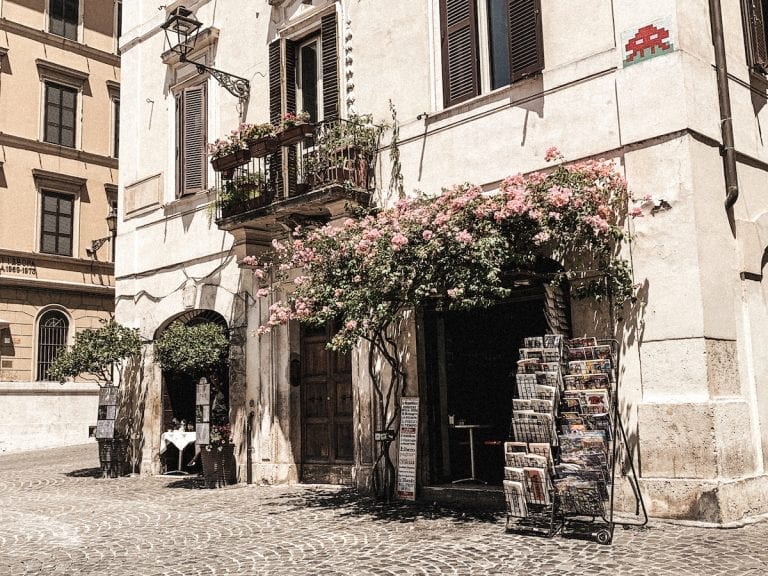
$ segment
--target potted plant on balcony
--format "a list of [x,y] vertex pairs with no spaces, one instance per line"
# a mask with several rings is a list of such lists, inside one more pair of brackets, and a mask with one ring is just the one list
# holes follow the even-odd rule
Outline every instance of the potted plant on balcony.
[[349,183],[354,186],[363,189],[368,189],[370,169],[373,163],[378,147],[378,142],[382,127],[378,126],[373,123],[371,115],[353,115],[347,120],[340,120],[327,126],[326,130],[319,136],[318,157],[315,163],[322,172],[318,178],[327,183]]
[[104,321],[100,328],[83,330],[75,335],[75,342],[71,347],[57,356],[49,369],[50,376],[61,381],[79,376],[87,380],[96,382],[100,386],[96,434],[98,443],[101,469],[104,477],[115,477],[123,474],[127,461],[127,442],[124,434],[116,428],[118,412],[118,386],[113,383],[116,374],[118,383],[122,381],[127,367],[131,362],[137,362],[140,356],[142,343],[137,330],[120,325],[112,320]]
[[250,154],[252,158],[262,158],[271,154],[277,150],[279,143],[275,126],[270,123],[263,123],[259,124],[249,124],[241,125],[241,137],[246,143],[249,148]]
[[297,113],[289,112],[281,116],[280,125],[280,129],[277,135],[281,146],[288,146],[299,142],[303,139],[313,135],[314,126],[309,123],[310,115],[306,112],[302,111]]
[[239,130],[233,130],[229,136],[224,139],[218,139],[208,145],[208,151],[211,158],[211,163],[215,171],[224,172],[229,172],[240,166],[246,164],[250,159],[250,152],[245,142],[240,136]]
[[265,180],[261,172],[250,172],[239,174],[230,179],[222,179],[222,186],[218,189],[215,204],[215,208],[221,213],[222,217],[227,217],[239,209],[243,211],[263,205],[268,200],[265,187]]

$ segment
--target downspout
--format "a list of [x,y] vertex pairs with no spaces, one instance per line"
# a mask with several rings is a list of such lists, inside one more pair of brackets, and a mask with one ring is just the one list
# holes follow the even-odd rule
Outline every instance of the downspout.
[[722,138],[722,153],[724,157],[724,173],[726,188],[725,206],[733,230],[733,220],[732,209],[739,196],[733,127],[724,39],[721,4],[720,0],[709,0],[712,38],[714,49],[715,63]]

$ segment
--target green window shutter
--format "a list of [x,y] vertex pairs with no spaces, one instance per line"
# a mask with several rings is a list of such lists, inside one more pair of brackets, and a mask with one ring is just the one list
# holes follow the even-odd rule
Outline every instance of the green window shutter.
[[182,158],[181,169],[181,195],[200,192],[206,188],[207,165],[207,132],[206,128],[207,120],[207,110],[206,83],[201,85],[185,89],[182,96],[182,126],[181,136],[182,140],[181,153]]
[[540,0],[509,0],[510,69],[511,82],[541,71],[544,67],[543,43],[541,21],[541,9]]
[[476,0],[440,0],[441,16],[441,43],[444,101],[444,105],[447,107],[479,95],[479,67],[478,56]]

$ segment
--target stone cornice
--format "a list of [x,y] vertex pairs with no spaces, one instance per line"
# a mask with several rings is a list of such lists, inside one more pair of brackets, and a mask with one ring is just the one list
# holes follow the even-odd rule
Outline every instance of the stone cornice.
[[[67,257],[34,252],[30,252],[4,249],[0,249],[0,256],[32,260],[37,264],[43,265],[47,265],[52,268],[65,269],[78,273],[93,273],[106,275],[110,276],[114,274],[114,263],[105,261]],[[11,276],[6,276],[0,275],[0,278],[11,278]]]
[[109,168],[118,169],[119,165],[118,159],[93,153],[30,139],[0,132],[0,146],[6,146],[23,149],[44,154],[63,157],[88,163],[104,166]]
[[87,45],[56,35],[32,28],[5,18],[0,18],[0,30],[20,35],[48,45],[55,46],[104,63],[116,67],[120,67],[120,57],[115,54],[91,47]]
[[33,279],[23,277],[9,276],[0,276],[0,286],[21,287],[50,291],[52,290],[106,296],[114,296],[115,291],[115,287],[110,285],[99,285],[60,281]]

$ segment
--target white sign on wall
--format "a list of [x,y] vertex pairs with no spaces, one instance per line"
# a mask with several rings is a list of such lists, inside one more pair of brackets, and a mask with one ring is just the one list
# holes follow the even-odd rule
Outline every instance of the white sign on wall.
[[402,499],[415,500],[416,472],[418,436],[419,397],[402,397],[401,402],[401,411],[399,435],[398,467],[397,472],[397,496]]

